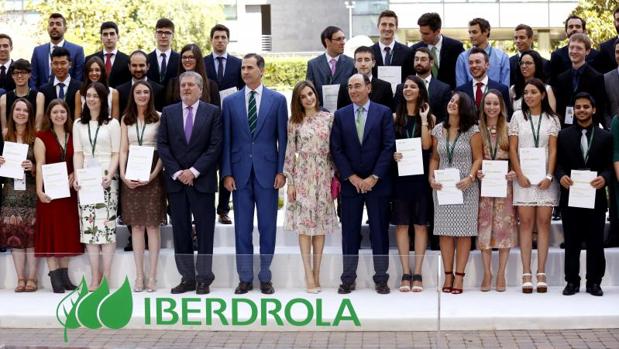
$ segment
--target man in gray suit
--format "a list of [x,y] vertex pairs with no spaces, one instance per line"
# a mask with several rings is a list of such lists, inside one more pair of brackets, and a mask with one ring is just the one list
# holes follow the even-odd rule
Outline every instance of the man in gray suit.
[[[615,92],[619,90],[619,69],[614,69],[604,74],[604,78],[605,88],[607,95],[608,100],[607,109],[607,113],[611,118],[615,115],[619,115],[619,95]],[[613,47],[614,49],[614,53],[615,61],[619,63],[619,39],[615,39]]]
[[339,27],[333,26],[328,26],[321,34],[321,41],[326,50],[325,54],[322,54],[308,61],[306,79],[313,82],[318,94],[320,105],[323,106],[323,96],[322,85],[339,85],[347,81],[354,71],[354,62],[352,58],[343,55],[345,40],[345,35]]

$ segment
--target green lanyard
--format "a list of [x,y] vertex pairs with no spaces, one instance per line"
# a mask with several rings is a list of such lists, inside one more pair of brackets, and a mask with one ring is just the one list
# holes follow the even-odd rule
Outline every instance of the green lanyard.
[[68,133],[66,132],[65,131],[64,142],[64,147],[62,147],[60,143],[57,135],[55,131],[52,128],[52,132],[55,138],[58,145],[61,149],[61,161],[65,161],[66,157],[68,137]]
[[448,164],[450,167],[452,166],[454,150],[459,137],[460,137],[460,132],[458,131],[457,135],[450,149],[449,135],[449,131],[447,131],[446,140],[446,149],[448,160]]
[[88,131],[89,139],[92,151],[92,155],[94,158],[96,145],[99,129],[100,129],[100,125],[98,125],[96,130],[95,135],[94,142],[91,135],[90,124],[88,124]]
[[146,124],[146,122],[145,121],[142,128],[141,135],[139,131],[138,124],[139,123],[136,119],[136,132],[138,143],[141,147],[142,146],[143,140]]
[[412,133],[409,133],[407,129],[407,135],[408,137],[406,138],[414,138],[416,130],[416,120],[414,120],[413,123],[413,128]]
[[494,160],[496,159],[496,156],[498,148],[498,138],[497,141],[493,148],[491,137],[492,139],[490,131],[488,129],[488,146],[490,151],[491,159]]
[[537,131],[535,131],[531,113],[530,115],[529,113],[529,118],[531,129],[532,130],[534,143],[536,148],[539,147],[539,140],[540,128],[543,115],[540,115],[540,117],[537,126]]
[[588,161],[589,156],[591,148],[591,147],[595,132],[595,124],[592,128],[591,136],[589,137],[587,149],[586,154],[582,154],[584,155],[584,159],[585,165]]

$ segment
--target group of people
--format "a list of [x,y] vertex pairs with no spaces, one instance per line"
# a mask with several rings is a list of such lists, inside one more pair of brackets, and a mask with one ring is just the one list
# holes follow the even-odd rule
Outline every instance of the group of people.
[[[207,294],[215,277],[212,266],[215,221],[230,225],[228,201],[233,194],[238,295],[253,290],[254,210],[257,214],[260,249],[259,283],[262,294],[274,294],[271,271],[277,226],[278,190],[288,186],[284,229],[298,234],[307,292],[320,293],[320,268],[325,235],[341,232],[343,264],[339,294],[354,291],[364,212],[367,208],[377,294],[389,294],[389,224],[395,225],[402,272],[399,291],[423,291],[422,265],[430,235],[438,236],[445,274],[442,292],[461,294],[472,241],[480,249],[485,271],[480,290],[493,289],[492,250],[499,249],[499,265],[493,287],[500,292],[506,289],[505,271],[511,247],[520,246],[522,261],[522,293],[546,292],[548,287],[545,271],[553,206],[562,210],[565,245],[565,296],[580,290],[579,259],[583,241],[587,249],[586,292],[600,297],[605,265],[603,239],[608,187],[612,198],[619,173],[613,173],[613,161],[619,160],[619,119],[610,117],[619,114],[619,47],[615,37],[593,50],[583,18],[568,16],[565,27],[570,44],[555,51],[547,62],[533,48],[533,28],[523,24],[515,27],[514,40],[519,52],[511,57],[489,43],[490,23],[481,17],[468,22],[472,48],[465,51],[461,42],[441,34],[441,19],[437,13],[424,13],[418,21],[422,41],[410,47],[395,40],[399,20],[396,13],[387,9],[378,16],[379,42],[356,48],[353,59],[344,55],[345,33],[331,25],[320,34],[325,53],[307,62],[307,79],[297,83],[292,92],[289,118],[285,96],[263,85],[265,58],[252,52],[239,59],[227,53],[230,30],[219,23],[209,31],[213,52],[204,57],[196,44],[185,45],[179,54],[171,49],[175,23],[162,17],[155,25],[157,48],[148,54],[139,50],[126,55],[116,49],[120,31],[114,22],[104,22],[100,29],[103,50],[85,58],[81,47],[64,40],[67,22],[58,12],[48,18],[49,43],[36,47],[30,60],[10,60],[11,37],[0,33],[0,115],[4,142],[28,144],[28,159],[22,163],[25,179],[5,179],[2,191],[0,244],[11,248],[18,280],[16,292],[36,291],[36,257],[46,257],[54,293],[75,288],[68,274],[69,257],[88,252],[91,269],[89,289],[96,289],[104,276],[109,279],[116,242],[115,230],[119,215],[131,230],[136,269],[134,291],[155,291],[161,226],[169,212],[173,230],[175,261],[182,280],[170,292]],[[588,185],[597,190],[593,209],[572,207],[569,198],[573,169],[597,172]],[[482,163],[489,160],[508,162],[506,194],[501,198],[480,195],[480,184],[487,174]],[[71,197],[51,200],[43,183],[43,165],[66,162]],[[104,200],[99,204],[81,204],[76,193],[82,189],[77,170],[95,168],[101,172]],[[131,146],[156,148],[147,182],[126,178]],[[399,175],[398,164],[408,156],[396,147],[397,140],[420,138],[423,174]],[[439,197],[449,184],[439,174],[454,170],[459,174],[455,186],[462,194],[462,203],[441,203]],[[546,168],[541,178],[529,178],[521,157],[528,152],[542,153]],[[401,83],[396,86],[380,79],[378,66],[401,66]],[[537,269],[533,280],[531,261],[534,231],[537,235]],[[332,98],[336,87],[337,107],[325,108],[327,98]],[[148,243],[150,268],[146,277],[143,262]],[[414,271],[409,260],[412,234],[414,242]],[[613,13],[619,34],[619,8]]]

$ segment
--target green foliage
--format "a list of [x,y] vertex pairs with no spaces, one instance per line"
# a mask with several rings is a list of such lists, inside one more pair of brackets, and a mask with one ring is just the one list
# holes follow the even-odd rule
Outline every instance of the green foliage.
[[224,18],[222,6],[209,1],[197,0],[173,0],[161,1],[139,0],[120,0],[116,1],[102,0],[49,0],[31,4],[29,8],[41,13],[40,32],[40,42],[48,41],[47,30],[47,21],[49,14],[55,12],[62,13],[67,20],[67,31],[65,36],[67,40],[83,45],[86,55],[101,49],[99,30],[101,22],[112,21],[118,23],[120,39],[119,46],[123,51],[128,52],[138,49],[152,50],[155,46],[154,34],[156,21],[160,18],[165,17],[171,19],[175,24],[175,36],[173,45],[176,50],[189,43],[196,43],[205,53],[210,48],[208,32],[212,26]]
[[305,79],[307,63],[308,58],[304,57],[265,57],[266,64],[263,82],[267,87],[282,91],[283,90],[291,90],[297,82]]
[[[580,0],[578,7],[572,12],[575,14],[586,20],[587,31],[595,46],[597,46],[601,43],[610,38],[617,35],[617,32],[613,24],[613,12],[618,5],[618,1],[614,0]],[[561,42],[561,47],[567,43],[567,38]]]

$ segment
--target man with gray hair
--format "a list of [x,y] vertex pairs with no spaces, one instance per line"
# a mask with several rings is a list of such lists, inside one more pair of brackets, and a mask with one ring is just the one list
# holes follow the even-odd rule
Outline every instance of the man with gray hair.
[[[170,291],[174,294],[195,290],[197,294],[207,294],[214,277],[212,270],[212,261],[215,218],[215,193],[217,189],[217,177],[216,172],[221,153],[223,136],[220,109],[213,105],[200,101],[204,81],[200,75],[189,70],[179,76],[181,102],[165,107],[161,117],[157,144],[159,154],[164,166],[164,178],[171,214],[174,240],[175,258],[177,268],[182,277],[180,284]],[[198,250],[197,261],[194,266],[191,217],[194,216]]]

